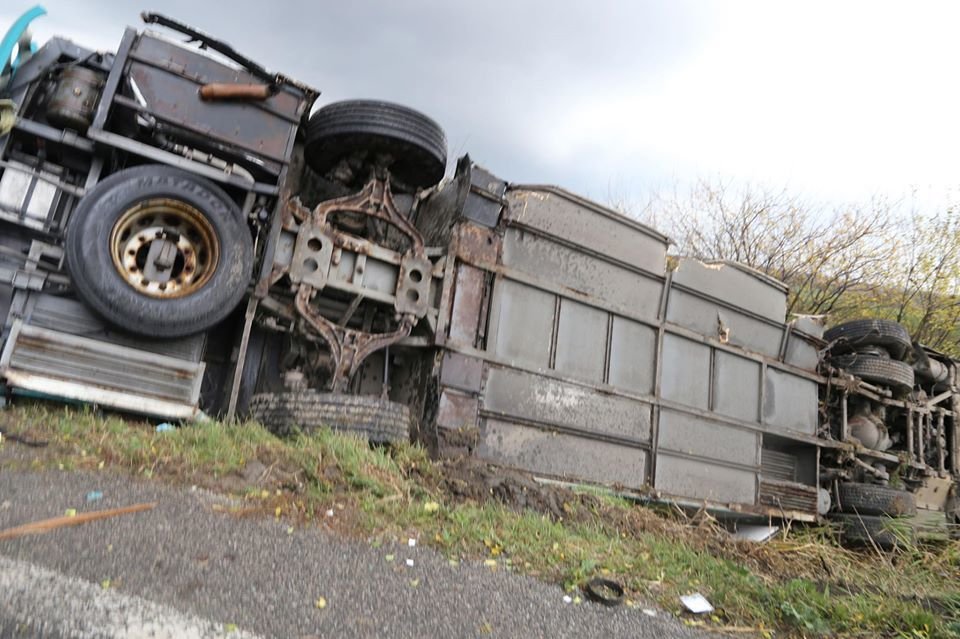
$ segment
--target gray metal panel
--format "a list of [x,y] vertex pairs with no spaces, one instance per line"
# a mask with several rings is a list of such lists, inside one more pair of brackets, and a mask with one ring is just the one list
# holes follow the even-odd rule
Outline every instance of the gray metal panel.
[[184,360],[196,362],[201,360],[205,344],[206,336],[202,334],[176,339],[161,339],[144,338],[118,332],[108,326],[85,305],[76,300],[58,296],[33,293],[30,298],[31,304],[28,308],[27,322],[32,326],[80,336],[93,337],[101,341]]
[[672,289],[670,295],[666,320],[705,336],[719,338],[722,324],[729,343],[774,358],[779,357],[784,328],[743,314],[720,305],[716,302],[679,289]]
[[811,343],[802,338],[796,330],[791,332],[785,357],[785,361],[789,364],[805,370],[816,371],[818,367],[820,357],[818,348]]
[[651,430],[651,404],[529,373],[491,366],[488,370],[483,399],[483,409],[528,420],[559,425],[588,434],[609,435],[639,442],[649,441]]
[[475,344],[481,320],[480,313],[485,277],[484,271],[464,264],[458,264],[457,269],[450,325],[450,340],[471,346]]
[[661,395],[665,399],[708,411],[710,373],[710,347],[676,335],[666,334],[664,338],[662,362]]
[[502,261],[504,265],[528,274],[549,283],[569,288],[580,293],[596,299],[599,305],[655,322],[663,284],[658,280],[629,270],[530,233],[515,229],[508,229],[504,238]]
[[610,351],[609,384],[631,391],[643,394],[653,394],[655,375],[655,361],[657,332],[652,328],[625,318],[615,316],[613,322]]
[[479,457],[532,472],[577,480],[583,480],[607,484],[617,484],[634,489],[642,488],[647,482],[647,453],[639,449],[562,433],[554,433],[494,419],[488,418],[481,430],[481,441],[476,453]]
[[199,398],[200,384],[205,365],[139,351],[108,343],[49,330],[24,325],[11,336],[12,344],[7,346],[6,373],[17,371],[84,384],[121,392],[172,401],[196,404]]
[[640,268],[657,275],[664,275],[667,240],[657,232],[615,212],[561,190],[549,187],[525,187],[508,191],[507,198],[511,207],[510,217],[517,222],[542,231],[555,237],[574,243],[611,258]]
[[548,369],[555,307],[555,296],[523,284],[507,280],[499,280],[494,289],[491,317],[491,327],[489,348],[497,355],[515,363],[543,369]]
[[608,313],[567,299],[561,299],[555,362],[555,369],[564,376],[576,378],[599,383],[603,381],[607,335]]
[[771,428],[784,428],[811,435],[816,434],[818,419],[818,388],[815,382],[772,368],[768,368],[765,381],[764,424]]
[[724,466],[712,465],[703,461],[676,456],[661,452],[657,457],[655,485],[658,492],[671,496],[700,500],[707,500],[717,503],[734,503],[752,505],[756,502],[756,472]]
[[780,323],[785,321],[787,289],[783,284],[767,276],[741,265],[730,263],[706,263],[690,258],[681,258],[673,275],[674,283],[702,292],[715,298]]
[[482,384],[483,366],[483,360],[450,351],[444,351],[440,380],[441,384],[472,392],[479,392]]
[[714,406],[713,410],[717,413],[749,422],[758,422],[760,418],[761,367],[758,362],[719,350],[715,354]]
[[660,415],[658,435],[658,447],[660,451],[666,450],[709,459],[723,461],[754,467],[758,465],[760,434],[664,408]]

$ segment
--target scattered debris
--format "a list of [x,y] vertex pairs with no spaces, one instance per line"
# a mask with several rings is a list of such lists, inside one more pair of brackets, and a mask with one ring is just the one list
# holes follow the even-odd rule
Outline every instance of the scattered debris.
[[414,561],[415,560],[407,558],[405,562],[408,567],[413,567],[414,565]]
[[418,586],[420,582],[419,578],[415,578],[415,579],[410,580],[409,585],[414,588],[418,587]]
[[567,604],[573,603],[572,602],[572,597],[568,596],[570,595],[565,595],[563,598],[563,602]]
[[89,491],[86,496],[86,500],[89,504],[89,502],[94,502],[102,500],[104,494],[100,491]]
[[65,510],[65,516],[70,518],[75,517],[76,517],[77,513],[76,509],[72,508],[70,508]]
[[415,538],[409,538],[408,541],[408,546],[411,547],[415,547],[417,542]]
[[695,594],[681,596],[680,600],[690,613],[701,614],[713,612],[714,608],[706,598],[701,593],[693,593]]
[[589,581],[583,586],[583,590],[586,596],[593,601],[605,606],[616,606],[623,602],[624,590],[622,585],[612,580],[601,578],[594,578]]
[[334,510],[332,509],[330,509],[325,512],[326,517],[333,517],[334,515]]
[[741,525],[736,532],[732,535],[734,539],[741,541],[762,542],[769,539],[781,529],[777,526],[749,525]]
[[393,562],[395,558],[396,557],[392,554],[389,554],[385,556],[385,560],[388,562]]
[[321,596],[316,599],[315,603],[315,607],[319,609],[324,609],[327,605],[327,600],[322,596]]
[[429,513],[433,513],[438,511],[440,507],[439,503],[433,501],[429,501],[424,504],[424,510]]
[[652,617],[656,617],[657,615],[657,611],[653,609],[645,608],[641,610],[643,614]]
[[487,559],[484,561],[484,565],[492,569],[495,569],[497,565],[497,561],[493,559]]
[[168,422],[164,422],[156,426],[156,432],[161,433],[170,432],[175,430],[175,426]]
[[157,502],[132,505],[125,507],[77,514],[74,508],[67,511],[73,511],[73,515],[66,515],[62,517],[52,518],[0,531],[0,540],[10,539],[31,534],[42,534],[58,528],[83,524],[88,522],[152,509],[156,507]]

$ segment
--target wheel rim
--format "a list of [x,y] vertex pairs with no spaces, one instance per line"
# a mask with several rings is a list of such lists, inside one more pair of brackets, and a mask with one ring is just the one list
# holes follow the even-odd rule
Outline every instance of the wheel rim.
[[112,227],[110,244],[114,265],[121,277],[138,292],[151,297],[163,299],[179,298],[191,294],[206,286],[216,269],[220,255],[220,243],[213,227],[201,211],[180,200],[164,198],[143,201],[128,209]]

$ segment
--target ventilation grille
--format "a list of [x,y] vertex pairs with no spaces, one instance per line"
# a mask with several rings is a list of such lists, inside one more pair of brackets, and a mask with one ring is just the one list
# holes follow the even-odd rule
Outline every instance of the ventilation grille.
[[759,500],[761,504],[781,509],[785,511],[799,511],[813,514],[817,513],[817,489],[813,487],[767,481],[760,481],[760,487]]
[[797,481],[797,470],[798,460],[796,456],[790,454],[764,448],[761,453],[761,474],[763,478],[768,479],[791,482]]

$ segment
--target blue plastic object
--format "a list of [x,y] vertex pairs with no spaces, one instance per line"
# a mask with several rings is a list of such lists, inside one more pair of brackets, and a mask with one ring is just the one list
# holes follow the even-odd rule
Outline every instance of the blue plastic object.
[[161,433],[167,432],[171,432],[175,430],[175,426],[173,424],[166,422],[159,424],[156,428],[156,432]]
[[103,497],[102,491],[90,491],[86,496],[86,502],[93,502],[100,501]]
[[[46,10],[41,5],[37,5],[27,11],[16,20],[0,42],[0,75],[5,75],[15,69],[23,52],[18,52],[17,59],[12,59],[14,49],[32,21],[46,14]],[[31,51],[36,49],[31,43]]]

